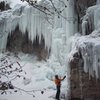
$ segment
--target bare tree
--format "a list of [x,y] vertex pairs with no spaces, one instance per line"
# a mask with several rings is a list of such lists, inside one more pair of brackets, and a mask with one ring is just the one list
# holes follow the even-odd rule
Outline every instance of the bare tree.
[[[28,94],[29,95],[33,95],[31,96],[35,97],[34,92],[39,91],[40,91],[42,95],[46,89],[42,89],[41,91],[41,89],[37,90],[26,90],[22,88],[20,88],[16,86],[14,86],[13,81],[17,79],[18,78],[22,78],[20,79],[25,80],[27,79],[25,75],[27,75],[27,72],[24,71],[23,68],[25,65],[26,64],[22,65],[19,63],[19,62],[20,59],[21,60],[16,53],[15,56],[14,54],[15,59],[13,62],[11,58],[12,58],[11,53],[7,53],[5,54],[1,57],[0,58],[0,93],[1,95],[10,93],[10,94],[14,92],[24,92]],[[13,65],[17,64],[16,65],[16,66]],[[18,61],[17,59],[18,59],[19,59]]]
[[[25,79],[25,76],[20,74],[22,73],[26,74],[25,70],[24,72],[22,68],[24,67],[24,65],[22,66],[17,60],[13,61],[12,60],[10,54],[12,53],[7,53],[4,57],[4,54],[1,58],[0,56],[0,93],[3,94],[5,93],[6,94],[9,92],[6,90],[10,90],[13,89],[15,93],[16,92],[19,90],[21,90],[25,92],[29,92],[30,91],[26,91],[17,87],[15,87],[12,83],[12,81],[16,80],[17,78],[21,78]],[[16,55],[14,55],[16,59],[21,59]],[[16,64],[16,66],[13,65]]]
[[[0,58],[0,89],[1,91],[2,89],[1,94],[3,94],[5,90],[12,89],[14,89],[14,87],[11,82],[17,78],[18,77],[22,77],[18,74],[23,71],[22,68],[22,67],[19,62],[15,61],[11,61],[10,58],[10,53],[9,53],[4,56]],[[17,67],[14,68],[13,66],[16,62],[17,66]],[[8,78],[11,76],[13,78]],[[3,80],[4,79],[6,80]]]

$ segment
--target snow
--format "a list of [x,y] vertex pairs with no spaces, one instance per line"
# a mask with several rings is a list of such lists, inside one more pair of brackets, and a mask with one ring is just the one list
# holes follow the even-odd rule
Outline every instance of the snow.
[[[15,63],[18,62],[19,62],[21,66],[23,66],[22,68],[23,72],[19,73],[17,71],[16,75],[17,74],[24,77],[20,78],[17,78],[14,80],[12,82],[15,87],[17,87],[15,90],[17,90],[17,88],[18,88],[28,91],[34,91],[32,92],[28,92],[30,94],[25,93],[27,92],[22,91],[19,90],[19,91],[15,93],[14,90],[10,90],[8,90],[7,94],[1,95],[0,94],[0,99],[2,99],[13,100],[15,97],[15,100],[21,100],[22,98],[26,100],[30,98],[30,100],[44,100],[42,99],[47,100],[45,99],[49,100],[53,100],[54,96],[55,98],[56,91],[56,87],[53,81],[50,80],[53,79],[54,79],[54,75],[57,73],[55,73],[56,69],[58,71],[59,69],[59,73],[60,77],[63,77],[65,75],[66,71],[66,69],[61,70],[62,66],[50,66],[51,64],[47,62],[41,61],[42,62],[37,61],[37,57],[26,54],[27,55],[20,53],[17,58],[13,55],[15,54],[10,54],[10,56],[5,59],[9,62],[11,62],[9,61],[15,62],[13,66],[13,69],[19,66]],[[63,95],[66,95],[66,92],[68,92],[68,89],[66,81],[67,81],[67,77],[62,83],[61,93],[61,97],[63,92]],[[15,73],[13,73],[9,76],[8,76],[10,81],[13,77]],[[1,53],[0,58],[6,56],[7,52],[6,54],[2,54]],[[42,95],[41,91],[45,91],[44,92]],[[28,95],[31,94],[33,93],[34,97],[32,95]],[[25,77],[25,80],[22,78]],[[53,60],[48,59],[51,61]],[[26,74],[24,73],[25,71],[26,73]],[[57,63],[56,61],[55,63]],[[55,65],[54,63],[53,65]],[[63,100],[62,98],[61,100]],[[63,73],[65,74],[62,74]]]
[[[1,99],[6,100],[7,100],[8,97],[9,99],[10,100],[28,100],[26,99],[33,100],[54,100],[53,97],[54,99],[55,90],[54,92],[50,91],[47,91],[43,94],[40,93],[42,92],[37,92],[35,93],[35,97],[31,96],[29,96],[26,94],[21,95],[17,94],[13,94],[8,96],[6,96],[6,98],[2,96],[1,95]],[[60,99],[63,100],[65,99]]]

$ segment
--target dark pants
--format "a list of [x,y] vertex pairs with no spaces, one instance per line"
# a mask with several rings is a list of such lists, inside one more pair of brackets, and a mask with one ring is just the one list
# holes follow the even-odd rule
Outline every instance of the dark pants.
[[60,94],[60,86],[55,87],[57,88],[56,97],[57,100],[59,100]]

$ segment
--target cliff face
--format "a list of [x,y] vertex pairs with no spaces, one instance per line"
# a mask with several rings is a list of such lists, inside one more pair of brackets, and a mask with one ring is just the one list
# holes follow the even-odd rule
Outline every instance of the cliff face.
[[95,78],[97,77],[93,77],[89,76],[89,74],[84,72],[83,66],[79,66],[79,62],[80,58],[78,54],[80,53],[78,52],[74,54],[73,61],[70,62],[71,72],[71,100],[100,100],[100,80],[98,79]]
[[[96,4],[96,0],[76,0],[76,5],[75,3],[77,13],[78,15],[79,23],[78,21],[79,27],[79,29],[82,35],[82,31],[84,36],[74,36],[74,41],[72,44],[71,52],[72,52],[70,59],[70,62],[69,62],[71,70],[71,99],[74,100],[100,100],[100,52],[99,54],[100,48],[100,41],[99,43],[100,37],[100,33],[99,26],[100,28],[99,21],[100,17],[99,16],[100,11],[99,10],[99,4],[97,7],[97,5],[92,7],[92,5]],[[82,22],[81,20],[82,17]],[[88,9],[87,11],[87,7]],[[82,29],[81,27],[82,25]]]

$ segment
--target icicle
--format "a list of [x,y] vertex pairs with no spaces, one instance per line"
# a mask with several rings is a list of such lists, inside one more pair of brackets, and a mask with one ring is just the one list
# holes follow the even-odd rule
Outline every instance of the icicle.
[[82,35],[86,35],[87,27],[87,21],[83,21],[82,26]]
[[24,34],[25,34],[27,30],[28,34],[28,38],[33,42],[37,35],[38,37],[39,35],[39,43],[41,40],[41,36],[43,36],[45,41],[45,48],[46,46],[49,50],[51,46],[51,33],[50,28],[47,27],[51,27],[50,24],[49,25],[45,18],[45,14],[34,8],[30,6],[27,6],[17,5],[14,9],[7,12],[6,10],[6,13],[2,13],[2,15],[4,19],[0,19],[0,22],[3,23],[0,27],[1,29],[2,34],[6,34],[10,33],[15,30],[15,29],[18,25],[20,31]]

